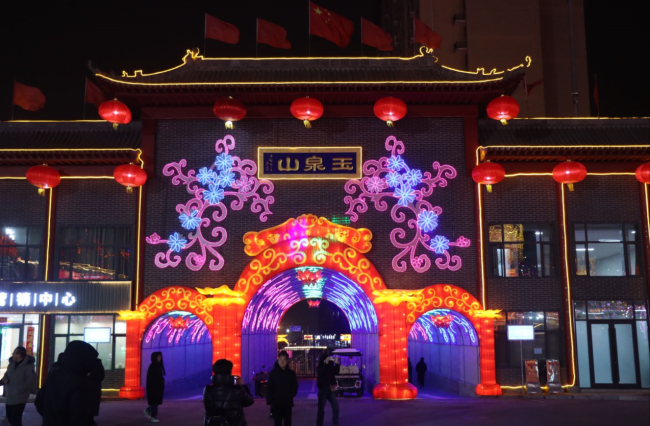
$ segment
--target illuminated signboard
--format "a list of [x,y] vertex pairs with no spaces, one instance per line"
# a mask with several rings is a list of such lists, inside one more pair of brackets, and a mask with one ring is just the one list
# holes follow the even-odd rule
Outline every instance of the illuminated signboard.
[[351,342],[351,334],[341,334],[340,336],[340,340],[346,342]]
[[111,329],[110,327],[84,327],[84,341],[88,343],[110,343]]
[[131,291],[131,282],[127,281],[81,282],[68,281],[64,282],[18,282],[4,283],[0,289],[0,313],[98,313],[113,312],[130,309]]
[[533,325],[508,325],[507,336],[508,334],[508,340],[534,340],[534,329]]
[[303,338],[305,340],[313,340],[313,335],[307,334],[305,334]]
[[292,148],[280,147],[258,147],[258,178],[263,179],[281,179],[285,180],[290,179],[302,180],[317,179],[361,179],[362,147],[296,147]]

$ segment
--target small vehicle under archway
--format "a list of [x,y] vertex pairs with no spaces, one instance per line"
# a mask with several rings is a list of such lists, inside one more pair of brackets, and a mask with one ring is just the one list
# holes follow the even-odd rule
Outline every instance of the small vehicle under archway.
[[332,352],[332,357],[338,357],[340,361],[340,372],[335,376],[336,382],[336,393],[341,396],[347,393],[352,393],[359,397],[363,396],[364,390],[364,382],[362,374],[363,367],[362,360],[362,356],[361,350],[349,348],[350,349],[337,349]]

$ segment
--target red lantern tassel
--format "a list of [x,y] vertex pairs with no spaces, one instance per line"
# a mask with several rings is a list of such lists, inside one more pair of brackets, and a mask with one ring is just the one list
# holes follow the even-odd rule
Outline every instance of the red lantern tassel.
[[228,129],[234,129],[233,122],[231,121],[226,121],[225,124],[225,128]]
[[499,121],[503,124],[501,125],[508,125],[508,123],[506,119],[502,119]]
[[312,127],[309,120],[306,119],[304,120],[303,121],[305,128],[310,128]]
[[488,193],[492,193],[492,185],[490,184],[486,184],[487,191]]
[[388,127],[394,127],[394,124],[392,120],[387,120],[386,122]]
[[569,191],[573,192],[574,191],[574,187],[573,183],[568,183],[567,185],[569,189]]

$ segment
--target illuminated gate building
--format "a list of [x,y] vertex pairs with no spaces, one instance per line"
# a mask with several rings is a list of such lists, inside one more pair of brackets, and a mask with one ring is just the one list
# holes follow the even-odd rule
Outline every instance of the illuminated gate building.
[[[506,339],[508,325],[532,325],[535,339],[523,343],[523,359],[558,359],[564,388],[650,388],[647,305],[650,268],[648,245],[649,187],[636,179],[635,169],[650,160],[649,119],[513,119],[506,125],[485,116],[489,101],[520,89],[531,58],[504,70],[468,72],[445,67],[425,52],[410,58],[331,58],[215,59],[189,51],[178,67],[148,74],[141,71],[116,76],[92,69],[102,92],[125,103],[140,119],[113,129],[107,122],[0,122],[0,318],[3,328],[1,365],[16,344],[27,343],[38,361],[40,381],[69,341],[84,339],[97,347],[107,371],[105,386],[125,398],[142,397],[144,375],[152,351],[164,352],[170,386],[207,382],[212,361],[227,357],[247,382],[261,365],[271,366],[277,355],[277,330],[282,315],[296,303],[331,301],[343,311],[350,323],[351,347],[363,351],[368,392],[380,399],[415,399],[418,390],[408,382],[407,358],[428,363],[427,386],[467,395],[496,395],[521,385],[519,343]],[[24,178],[29,167],[45,163],[59,172],[62,183],[40,195]],[[115,167],[133,162],[148,174],[146,183],[129,193],[112,178]],[[572,189],[553,180],[554,167],[568,160],[584,164],[588,175]],[[229,97],[240,102],[246,116],[227,130],[213,112],[214,103]],[[388,126],[372,112],[376,102],[390,96],[406,103],[405,115]],[[492,185],[476,184],[471,173],[479,164],[500,164],[506,177]],[[307,111],[310,129],[292,115],[291,104],[299,98],[306,106],[323,104],[323,116]]]

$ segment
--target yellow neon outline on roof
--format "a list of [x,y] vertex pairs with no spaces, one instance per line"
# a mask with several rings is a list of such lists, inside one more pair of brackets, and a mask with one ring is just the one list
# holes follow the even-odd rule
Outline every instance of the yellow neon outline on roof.
[[[370,60],[374,61],[389,60],[409,61],[415,59],[421,58],[428,54],[432,54],[436,64],[439,59],[433,55],[433,50],[425,46],[421,46],[418,54],[411,57],[312,57],[282,57],[260,58],[245,57],[243,58],[207,58],[200,54],[198,47],[195,52],[187,48],[186,53],[182,59],[182,63],[178,65],[165,70],[151,73],[143,73],[142,69],[134,71],[133,76],[123,69],[121,77],[128,78],[146,77],[161,74],[175,70],[187,64],[188,58],[193,60],[216,61],[258,61],[285,60],[289,61],[296,60]],[[494,75],[503,73],[506,71],[497,71],[495,67],[490,73],[486,74],[484,68],[479,68],[474,72],[459,70],[450,67],[442,66],[444,68],[454,71],[477,75],[481,72],[481,75]],[[526,65],[520,64],[512,68],[507,69],[507,71],[512,71],[522,67],[530,67],[532,60],[529,55],[525,59]],[[108,77],[98,72],[95,76]]]
[[650,148],[650,144],[648,145],[514,145],[502,146],[498,145],[490,146],[478,146],[477,151],[481,149],[498,148]]
[[108,123],[104,120],[11,120],[3,122],[7,123],[70,123],[74,122],[93,123]]

